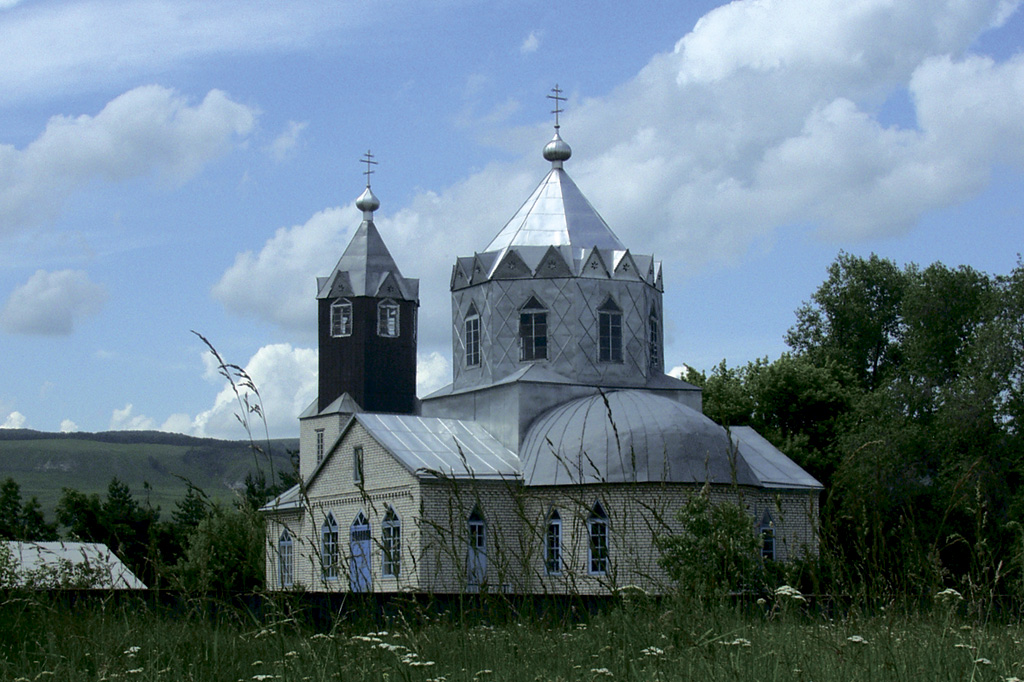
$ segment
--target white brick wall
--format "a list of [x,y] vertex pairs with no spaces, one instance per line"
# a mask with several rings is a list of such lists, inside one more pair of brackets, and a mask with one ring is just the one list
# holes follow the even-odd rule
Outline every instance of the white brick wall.
[[[689,495],[698,493],[698,486],[686,484],[629,484],[525,488],[518,482],[418,479],[355,422],[308,490],[301,510],[268,516],[268,587],[278,587],[277,539],[286,525],[293,537],[295,587],[315,591],[345,591],[349,589],[349,530],[359,511],[370,521],[372,550],[370,558],[372,589],[379,592],[413,591],[459,592],[471,589],[466,578],[468,519],[475,508],[485,520],[487,532],[487,571],[483,589],[524,593],[562,593],[601,594],[624,585],[636,585],[657,593],[669,588],[668,578],[658,563],[657,536],[682,530],[675,514]],[[752,533],[767,509],[774,522],[777,560],[788,560],[804,552],[817,553],[818,492],[713,487],[712,499],[737,501],[750,513]],[[603,575],[589,574],[587,519],[598,500],[607,516],[609,533],[609,570]],[[382,576],[381,524],[389,504],[401,519],[401,568],[399,577]],[[338,522],[340,561],[338,580],[325,581],[322,577],[320,553],[321,528],[329,512]],[[560,511],[564,569],[558,577],[545,574],[544,543],[546,521],[553,509]],[[354,482],[353,449],[363,447],[363,484]],[[331,428],[329,417],[322,428]]]

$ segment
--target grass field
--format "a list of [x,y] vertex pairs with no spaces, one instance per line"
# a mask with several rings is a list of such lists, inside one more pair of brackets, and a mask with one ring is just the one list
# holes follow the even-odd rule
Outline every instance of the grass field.
[[[104,496],[111,479],[115,476],[128,485],[138,500],[170,512],[187,491],[186,478],[202,489],[215,501],[230,501],[243,484],[247,473],[256,469],[257,464],[247,442],[192,438],[167,434],[76,434],[65,437],[55,434],[30,433],[19,439],[16,433],[6,433],[0,440],[0,479],[10,476],[20,485],[23,500],[37,496],[49,520],[53,521],[53,510],[65,486],[87,494],[97,493]],[[297,446],[297,440],[273,441],[275,471],[290,468],[286,450]],[[259,463],[269,475],[270,466],[264,457]]]
[[490,609],[491,619],[480,616],[479,600],[462,603],[465,612],[442,614],[412,606],[383,621],[349,613],[338,615],[329,629],[315,630],[282,608],[260,618],[223,606],[214,618],[207,603],[194,610],[157,611],[139,604],[98,602],[72,609],[41,598],[7,594],[0,608],[0,679],[17,681],[54,680],[396,680],[445,682],[643,680],[803,680],[849,682],[860,680],[1011,680],[1024,676],[1024,632],[1019,623],[966,617],[960,601],[940,602],[915,614],[880,607],[872,616],[853,610],[843,617],[827,617],[792,596],[782,595],[762,605],[697,608],[674,601],[612,601],[594,615],[566,607],[553,615],[518,618],[508,611]]

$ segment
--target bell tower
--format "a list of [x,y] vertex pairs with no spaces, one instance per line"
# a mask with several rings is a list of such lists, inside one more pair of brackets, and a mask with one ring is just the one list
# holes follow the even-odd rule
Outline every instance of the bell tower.
[[370,177],[376,162],[369,150],[361,161],[366,164],[366,188],[356,202],[364,218],[330,276],[317,278],[319,361],[319,390],[317,410],[322,412],[346,394],[363,411],[408,414],[416,413],[416,334],[419,280],[403,277],[374,224],[373,214],[381,204],[370,188]]

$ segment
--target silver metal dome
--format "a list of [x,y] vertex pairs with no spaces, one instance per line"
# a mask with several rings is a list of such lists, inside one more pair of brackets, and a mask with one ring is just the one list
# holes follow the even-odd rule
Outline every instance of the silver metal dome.
[[547,143],[544,148],[543,153],[544,158],[549,161],[558,164],[554,167],[561,167],[561,163],[571,157],[572,153],[571,147],[561,139],[557,130],[556,130],[552,140]]
[[368,185],[365,190],[356,201],[356,207],[363,211],[364,217],[368,219],[372,217],[372,212],[378,209],[380,205],[380,201],[378,199],[372,192]]
[[520,451],[525,481],[528,485],[568,485],[586,483],[623,483],[642,482],[739,484],[758,486],[760,482],[742,455],[740,445],[731,440],[727,431],[699,412],[668,398],[637,390],[617,390],[572,400],[540,416],[528,430]]

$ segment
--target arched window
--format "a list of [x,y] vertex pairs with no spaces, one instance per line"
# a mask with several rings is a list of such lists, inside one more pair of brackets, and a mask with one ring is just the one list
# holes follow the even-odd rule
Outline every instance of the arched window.
[[548,519],[546,528],[544,549],[545,553],[545,570],[548,575],[560,575],[562,571],[562,560],[561,551],[562,541],[560,516],[557,510],[553,510]]
[[486,523],[478,508],[474,508],[468,520],[467,584],[471,591],[479,590],[480,586],[486,582],[487,566],[486,541]]
[[332,337],[343,337],[350,336],[352,332],[352,323],[353,319],[352,306],[351,302],[346,299],[339,299],[331,305],[330,312],[330,328]]
[[284,529],[279,537],[278,548],[279,576],[280,587],[287,588],[293,585],[294,568],[293,549],[293,542],[292,537],[288,530]]
[[400,576],[401,558],[401,524],[400,520],[392,507],[388,506],[382,524],[382,575],[390,577],[396,577]]
[[519,327],[520,339],[520,361],[542,360],[547,359],[547,312],[544,306],[532,295],[520,310],[520,323]]
[[622,352],[622,312],[620,308],[610,296],[598,309],[599,325],[599,361],[621,363],[623,359]]
[[652,370],[657,370],[660,365],[660,356],[659,347],[660,329],[659,320],[656,307],[652,305],[648,321],[649,339],[649,365]]
[[337,580],[338,576],[339,552],[339,546],[338,525],[332,513],[328,513],[322,528],[321,559],[323,580]]
[[477,366],[481,363],[480,348],[480,318],[475,306],[471,303],[469,307],[465,321],[465,347],[466,351],[465,360],[467,367]]
[[350,590],[354,592],[368,592],[371,588],[371,568],[370,564],[371,548],[371,535],[369,521],[361,510],[350,525],[350,563],[349,568]]
[[378,304],[378,335],[382,337],[398,337],[400,333],[399,320],[399,306],[394,300],[386,299]]
[[762,541],[761,550],[762,559],[767,560],[775,560],[775,544],[774,523],[771,514],[766,510],[763,515],[759,527],[759,533]]
[[587,521],[588,533],[588,573],[596,575],[607,574],[609,566],[609,545],[608,518],[600,503],[596,502]]

